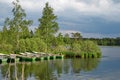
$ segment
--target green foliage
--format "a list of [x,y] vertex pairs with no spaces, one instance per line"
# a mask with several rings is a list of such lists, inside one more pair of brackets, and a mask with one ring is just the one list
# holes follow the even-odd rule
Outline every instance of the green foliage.
[[26,51],[30,52],[35,51],[41,52],[45,52],[45,50],[47,46],[44,42],[42,42],[44,41],[39,38],[28,38],[26,39],[21,39],[20,42],[20,48],[21,52],[26,52]]
[[99,48],[94,42],[90,41],[84,41],[83,45],[83,49],[85,53],[96,53],[94,54],[98,53],[101,53]]
[[75,57],[75,53],[73,52],[69,52],[71,51],[67,52],[69,51],[62,53],[66,56],[64,57],[70,58],[74,58]]
[[61,52],[66,52],[67,50],[67,48],[63,45],[59,45],[54,48],[54,52],[63,53]]
[[25,9],[22,9],[21,5],[20,5],[18,0],[17,0],[13,2],[14,8],[12,9],[13,17],[12,19],[6,18],[5,23],[4,25],[2,34],[3,38],[2,41],[3,39],[3,43],[7,43],[12,45],[13,47],[14,45],[14,50],[17,51],[19,51],[19,42],[20,38],[26,38],[30,36],[29,30],[28,27],[29,26],[33,23],[32,22],[31,20],[26,20],[26,14],[24,10]]
[[64,37],[64,42],[67,44],[71,44],[71,42],[70,37],[68,33],[66,33]]
[[[67,48],[66,52],[64,52],[64,55],[67,57],[71,57],[84,58],[96,58],[101,57],[101,52],[99,48],[96,44],[91,41],[80,41],[78,42],[74,42],[70,45],[72,46],[68,46],[71,48]],[[64,48],[63,46],[62,48]]]
[[82,47],[81,44],[76,43],[72,43],[71,47],[71,51],[75,53],[76,54],[78,54],[82,52],[81,47]]
[[[55,36],[55,35],[59,29],[59,28],[58,24],[56,20],[57,20],[57,16],[53,13],[53,8],[51,8],[47,2],[43,10],[42,16],[39,20],[39,24],[38,28],[35,29],[35,33],[34,31],[29,31],[29,26],[31,26],[32,22],[31,20],[27,20],[26,18],[26,14],[24,10],[25,9],[22,9],[21,5],[20,5],[18,0],[17,0],[13,2],[14,7],[12,11],[13,15],[14,16],[10,19],[11,18],[6,18],[2,31],[0,31],[0,52],[5,53],[12,53],[27,52],[25,51],[31,52],[35,51],[40,52],[46,52],[46,53],[50,52],[57,53],[61,53],[66,56],[71,57],[79,57],[84,58],[97,57],[101,57],[101,53],[99,48],[96,44],[91,41],[86,41],[82,40],[82,38],[81,34],[77,32],[78,33],[72,33],[72,38],[70,38],[69,34],[62,35],[62,33],[59,33],[58,36]],[[106,44],[105,41],[104,44]],[[113,42],[112,40],[111,42]]]
[[76,42],[82,39],[82,37],[80,33],[78,32],[74,33],[72,33],[72,38],[75,39],[75,43]]
[[56,23],[57,17],[53,12],[53,8],[48,5],[50,4],[46,3],[44,8],[43,11],[42,16],[39,20],[38,18],[39,24],[39,25],[35,32],[35,36],[40,38],[44,40],[43,41],[47,44],[47,48],[45,52],[48,52],[52,50],[50,48],[54,45],[57,45],[57,41],[56,44],[54,42],[55,39],[56,41],[54,34],[58,31],[59,27],[57,21]]
[[57,37],[57,45],[63,45],[64,43],[64,39],[62,33],[59,33]]
[[13,46],[9,44],[2,43],[1,45],[0,43],[0,53],[2,53],[9,54],[13,52]]
[[39,35],[48,43],[48,42],[50,39],[50,38],[54,36],[54,35],[58,30],[59,29],[58,24],[56,21],[57,20],[57,16],[55,16],[53,12],[53,8],[50,7],[48,3],[47,2],[43,10],[43,11],[42,15],[43,14],[41,18],[39,20],[39,24],[40,22],[38,29],[36,30]]

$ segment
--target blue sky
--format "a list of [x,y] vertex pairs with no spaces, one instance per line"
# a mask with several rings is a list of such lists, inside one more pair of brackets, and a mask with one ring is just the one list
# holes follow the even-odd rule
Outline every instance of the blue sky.
[[[40,18],[42,14],[42,10],[45,5],[46,2],[49,2],[50,6],[54,8],[54,12],[58,17],[58,22],[60,27],[60,31],[59,32],[65,33],[80,32],[83,36],[84,37],[99,37],[97,38],[104,37],[120,37],[120,0],[19,0],[22,7],[23,8],[26,10],[27,16],[28,19],[32,19],[34,22],[35,23],[31,26],[31,30],[32,29],[38,26],[38,18]],[[0,0],[0,28],[2,28],[4,21],[6,17],[12,17],[12,13],[11,11],[13,7],[12,2],[14,0]]]

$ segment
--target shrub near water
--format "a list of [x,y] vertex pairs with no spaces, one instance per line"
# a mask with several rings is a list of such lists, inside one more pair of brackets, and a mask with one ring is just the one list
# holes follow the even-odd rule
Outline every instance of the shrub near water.
[[40,52],[45,52],[45,50],[47,46],[45,43],[44,41],[43,43],[43,40],[39,38],[28,38],[26,39],[22,39],[20,40],[20,44],[19,48],[20,46],[20,51],[23,52],[30,51],[28,52],[34,51],[38,51],[38,52],[42,51]]
[[72,57],[81,58],[97,58],[101,57],[101,52],[99,48],[96,44],[91,41],[79,41],[81,42],[73,43],[72,44],[70,48],[71,49],[65,52],[64,53],[65,56],[69,58],[71,57],[72,59]]
[[0,53],[8,54],[12,52],[13,50],[13,46],[9,44],[1,43],[0,46]]
[[84,52],[88,54],[89,57],[93,57],[98,58],[96,57],[101,57],[101,52],[99,47],[98,46],[98,45],[91,41],[84,41],[83,48]]

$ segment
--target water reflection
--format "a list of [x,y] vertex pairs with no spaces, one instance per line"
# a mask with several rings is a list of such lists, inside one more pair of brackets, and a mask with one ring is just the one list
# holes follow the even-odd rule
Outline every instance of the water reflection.
[[90,71],[96,68],[97,68],[98,64],[100,60],[98,59],[82,59],[80,60],[74,59],[70,62],[72,62],[72,68],[74,73],[80,73],[81,70],[86,71]]
[[30,80],[28,79],[35,80],[58,80],[58,78],[60,78],[62,74],[80,73],[82,71],[90,71],[96,68],[98,65],[100,61],[99,59],[66,59],[64,60],[56,60],[46,61],[42,61],[33,63],[29,63],[21,62],[23,63],[12,64],[0,65],[0,79],[11,80],[17,80],[15,79],[22,80]]

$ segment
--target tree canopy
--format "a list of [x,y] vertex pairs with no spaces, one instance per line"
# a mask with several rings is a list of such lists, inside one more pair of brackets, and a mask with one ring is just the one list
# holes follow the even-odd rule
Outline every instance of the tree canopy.
[[[5,53],[14,53],[27,52],[25,51],[31,52],[36,51],[40,52],[53,53],[60,53],[65,55],[68,53],[74,53],[74,55],[80,55],[83,53],[100,53],[100,51],[96,44],[90,41],[84,41],[82,38],[81,34],[77,32],[78,33],[72,33],[72,37],[68,36],[70,35],[68,34],[63,35],[62,33],[58,33],[59,28],[59,26],[57,20],[57,16],[53,13],[54,9],[50,6],[48,2],[46,3],[44,9],[43,7],[42,17],[40,18],[38,18],[39,24],[35,31],[30,30],[29,27],[30,26],[31,26],[33,22],[32,20],[29,20],[25,17],[27,16],[24,9],[21,6],[19,2],[19,0],[15,0],[13,3],[13,10],[12,8],[13,17],[11,18],[6,18],[3,28],[0,32],[0,52]],[[57,36],[55,35],[57,32],[58,34]]]

